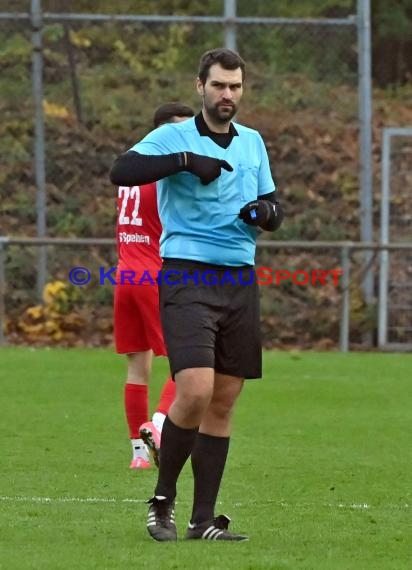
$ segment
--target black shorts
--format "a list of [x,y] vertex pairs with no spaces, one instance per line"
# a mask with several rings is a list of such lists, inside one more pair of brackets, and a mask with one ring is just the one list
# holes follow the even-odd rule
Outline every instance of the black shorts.
[[159,282],[161,319],[172,375],[183,369],[202,367],[211,367],[217,372],[244,378],[260,378],[262,374],[262,359],[260,321],[260,305],[259,292],[254,269],[250,267],[232,268],[211,265],[193,261],[177,260],[164,260]]

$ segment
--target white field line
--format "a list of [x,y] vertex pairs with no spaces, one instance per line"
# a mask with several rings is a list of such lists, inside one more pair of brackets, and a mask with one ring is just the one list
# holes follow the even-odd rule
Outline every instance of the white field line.
[[[321,504],[309,503],[289,503],[285,501],[278,501],[269,499],[260,501],[236,502],[232,503],[234,507],[250,507],[256,505],[264,506],[270,504],[287,509],[294,509],[317,508],[320,506],[324,508],[356,510],[385,509],[402,510],[411,508],[408,503],[398,504],[391,504],[375,506],[365,503],[354,503],[350,504],[338,503],[325,503]],[[127,503],[138,504],[145,504],[146,500],[142,499],[105,497],[68,497],[12,496],[0,496],[0,501],[6,502],[17,503],[21,502],[30,503],[50,504],[59,503],[77,503],[96,504],[100,503],[107,504],[123,504]],[[180,504],[184,504],[188,501],[176,501]],[[217,504],[222,504],[219,500]]]

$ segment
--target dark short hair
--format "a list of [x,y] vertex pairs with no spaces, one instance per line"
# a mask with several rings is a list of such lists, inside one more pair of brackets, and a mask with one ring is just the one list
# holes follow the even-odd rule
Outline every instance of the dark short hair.
[[215,64],[220,64],[223,69],[230,70],[234,70],[240,68],[242,72],[242,80],[245,80],[246,66],[244,61],[239,54],[229,49],[223,48],[218,48],[206,51],[201,57],[199,65],[198,77],[204,86],[208,76],[210,67]]
[[158,108],[156,110],[153,117],[153,120],[155,128],[165,123],[169,123],[174,116],[183,117],[194,117],[194,111],[188,106],[182,103],[178,102],[170,102],[162,105]]

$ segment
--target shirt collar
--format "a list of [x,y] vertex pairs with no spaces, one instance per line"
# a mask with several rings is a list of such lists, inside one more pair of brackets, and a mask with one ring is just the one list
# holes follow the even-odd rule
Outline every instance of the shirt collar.
[[217,133],[210,130],[204,119],[202,111],[199,114],[195,116],[195,123],[198,131],[201,136],[205,136],[226,135],[226,136],[230,135],[231,137],[238,136],[238,133],[232,122],[230,124],[228,133]]

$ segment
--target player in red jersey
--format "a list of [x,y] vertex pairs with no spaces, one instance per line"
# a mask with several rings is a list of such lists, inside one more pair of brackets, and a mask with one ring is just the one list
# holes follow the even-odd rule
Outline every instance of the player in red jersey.
[[[169,376],[162,390],[160,400],[151,422],[149,422],[148,387],[153,354],[167,356],[160,321],[157,276],[162,264],[159,252],[159,241],[162,230],[157,209],[156,184],[128,187],[118,187],[118,213],[116,236],[118,253],[117,282],[114,297],[114,330],[116,353],[127,355],[127,377],[124,389],[124,398],[125,410],[133,454],[130,468],[141,469],[150,467],[148,447],[157,465],[162,425],[175,394],[175,384]],[[166,123],[183,121],[194,115],[191,108],[180,103],[168,103],[158,108],[154,115],[154,128]]]

